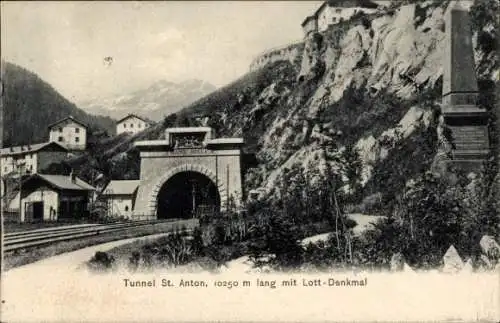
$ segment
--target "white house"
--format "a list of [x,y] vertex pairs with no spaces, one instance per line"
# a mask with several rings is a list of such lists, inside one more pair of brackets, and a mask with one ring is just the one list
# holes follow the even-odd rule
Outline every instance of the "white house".
[[108,209],[108,213],[114,217],[118,217],[131,218],[135,204],[135,200],[137,192],[140,182],[140,180],[111,180],[108,184],[103,190],[102,197],[107,201]]
[[53,163],[60,162],[66,158],[68,153],[68,149],[56,142],[46,142],[37,144],[9,147],[0,149],[1,166],[0,171],[0,176],[2,177],[13,172],[20,172],[24,174],[29,173],[31,174],[36,173]]
[[116,127],[116,131],[117,135],[124,133],[135,134],[142,131],[150,126],[150,122],[144,118],[138,116],[133,114],[130,114],[125,117],[117,121]]
[[313,32],[324,32],[330,25],[334,25],[351,18],[355,15],[359,13],[369,14],[377,11],[378,6],[375,2],[368,0],[329,0],[323,2],[321,6],[317,9],[313,15],[306,17],[302,24],[305,35],[306,37]]
[[87,136],[88,128],[86,125],[70,116],[69,116],[52,124],[48,126],[49,130],[49,140],[60,144],[71,150],[85,150],[87,141]]
[[[88,215],[88,203],[95,188],[89,184],[73,175],[57,175],[35,174],[23,181],[21,192],[21,212],[19,222],[55,221],[62,220],[77,220]],[[16,197],[8,206],[9,209],[19,209],[19,192],[17,192]]]

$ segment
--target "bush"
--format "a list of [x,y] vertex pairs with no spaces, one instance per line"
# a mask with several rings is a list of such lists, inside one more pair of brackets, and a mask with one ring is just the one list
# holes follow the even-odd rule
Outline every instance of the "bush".
[[[298,267],[302,262],[302,254],[303,250],[299,242],[301,237],[299,231],[295,225],[290,221],[289,217],[282,214],[270,216],[268,224],[260,228],[261,232],[261,239],[254,241],[250,248],[250,258],[256,266],[269,265],[278,270],[284,270]],[[263,263],[262,259],[271,256]]]
[[194,256],[191,244],[190,242],[186,240],[186,236],[181,233],[175,233],[170,235],[167,240],[159,250],[157,257],[158,261],[163,265],[176,267],[182,265],[186,264],[195,258]]
[[108,271],[112,269],[115,262],[115,260],[113,256],[109,255],[105,252],[97,251],[95,254],[87,264],[87,267],[92,271],[97,272],[101,272]]
[[462,257],[479,258],[481,253],[479,242],[483,235],[499,236],[498,227],[499,223],[498,210],[492,207],[495,193],[494,180],[488,178],[489,170],[484,174],[476,178],[467,179],[459,173],[457,182],[452,183],[447,179],[428,172],[421,175],[414,181],[410,182],[397,199],[393,212],[394,216],[375,224],[373,228],[367,231],[355,242],[356,256],[360,263],[386,266],[394,253],[400,252],[410,265],[419,268],[433,268],[441,264],[443,256],[450,245],[454,245]]
[[140,264],[141,256],[140,252],[136,251],[134,251],[129,259],[129,269],[133,271],[137,270],[138,269]]
[[196,239],[190,239],[185,232],[176,232],[149,244],[143,246],[140,251],[134,251],[129,258],[128,268],[133,271],[141,269],[150,269],[156,266],[165,267],[175,267],[186,264],[195,259],[198,255],[198,246],[194,247]]

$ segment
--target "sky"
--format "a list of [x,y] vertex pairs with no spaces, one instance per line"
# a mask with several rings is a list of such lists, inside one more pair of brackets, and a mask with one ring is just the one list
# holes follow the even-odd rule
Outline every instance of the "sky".
[[197,1],[137,2],[23,2],[1,2],[1,58],[16,64],[36,73],[67,98],[76,103],[108,96],[119,95],[148,86],[160,79],[176,82],[191,79],[201,79],[219,87],[229,83],[246,73],[253,58],[259,53],[267,49],[303,39],[301,21],[321,5],[321,1]]

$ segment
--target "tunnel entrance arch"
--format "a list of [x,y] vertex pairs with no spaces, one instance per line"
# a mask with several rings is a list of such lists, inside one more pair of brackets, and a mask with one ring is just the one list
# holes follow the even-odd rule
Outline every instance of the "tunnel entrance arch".
[[220,210],[221,201],[219,191],[215,183],[207,176],[199,172],[193,171],[184,171],[175,174],[165,181],[158,192],[156,208],[156,216],[158,219],[181,218],[201,218],[211,214],[217,214]]
[[[165,139],[141,141],[133,143],[140,152],[141,163],[140,170],[140,183],[136,198],[133,214],[133,219],[173,218],[176,214],[185,217],[195,214],[203,209],[207,210],[224,211],[232,200],[237,208],[240,204],[243,197],[241,159],[243,142],[243,138],[213,138],[213,130],[208,127],[187,127],[185,128],[169,128],[165,130]],[[199,187],[203,187],[208,191],[203,196],[201,191],[196,191]]]

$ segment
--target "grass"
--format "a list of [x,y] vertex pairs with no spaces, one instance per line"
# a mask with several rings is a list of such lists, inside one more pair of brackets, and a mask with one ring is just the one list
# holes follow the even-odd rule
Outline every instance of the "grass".
[[127,268],[129,263],[129,259],[134,252],[141,252],[144,247],[157,245],[162,239],[161,237],[154,238],[136,241],[115,247],[105,253],[111,256],[115,259],[115,263],[113,264],[114,268]]
[[[222,263],[235,259],[248,252],[248,248],[244,245],[248,242],[236,242],[231,245],[220,245],[216,246],[217,252],[222,258],[218,261],[214,259],[213,248],[205,248],[204,254],[194,254],[192,260],[186,264],[171,267],[165,263],[154,261],[149,268],[139,268],[138,271],[145,271],[157,269],[167,269],[173,272],[217,272]],[[115,258],[112,266],[112,270],[118,270],[129,269],[130,259],[133,253],[139,253],[143,257],[146,253],[156,259],[157,254],[151,254],[151,250],[156,250],[164,245],[167,237],[157,237],[138,241],[118,246],[106,251],[107,256]]]
[[73,251],[91,246],[108,242],[130,238],[168,232],[171,230],[171,223],[167,222],[148,225],[123,231],[104,233],[100,235],[81,239],[60,242],[46,246],[4,253],[4,270],[7,270],[57,255],[68,252]]

